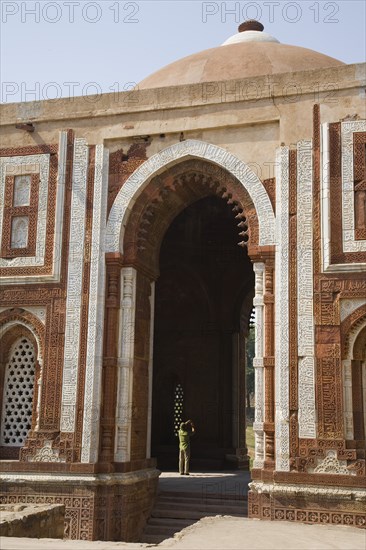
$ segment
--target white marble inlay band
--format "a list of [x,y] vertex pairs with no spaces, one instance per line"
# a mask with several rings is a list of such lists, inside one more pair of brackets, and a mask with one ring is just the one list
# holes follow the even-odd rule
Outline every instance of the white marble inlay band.
[[280,147],[276,153],[276,249],[275,266],[276,270],[275,285],[276,300],[275,305],[275,437],[276,459],[276,471],[289,471],[290,467],[289,462],[289,341],[288,337],[289,331],[289,309],[288,305],[289,295],[289,147]]
[[105,295],[105,262],[103,246],[105,235],[108,188],[108,151],[104,149],[103,145],[97,145],[95,155],[92,237],[90,263],[90,284],[88,314],[88,332],[86,366],[85,390],[84,399],[85,404],[84,411],[81,462],[94,463],[98,461],[99,439],[99,424],[102,384],[102,370],[104,319]]
[[263,366],[264,344],[264,288],[265,264],[261,262],[256,262],[253,266],[255,277],[255,296],[253,301],[253,305],[255,309],[255,355],[253,362],[255,377],[255,417],[253,426],[255,437],[255,455],[253,467],[257,468],[262,468],[264,461],[264,447],[265,443],[264,438],[263,424],[264,420],[264,370]]
[[299,438],[316,438],[315,376],[314,339],[314,325],[313,302],[314,297],[313,286],[313,187],[312,164],[312,141],[299,141],[297,149],[298,154],[297,167],[297,260],[298,264],[297,275],[298,332],[298,394],[299,410],[298,414],[299,430]]
[[88,149],[85,139],[77,138],[75,142],[73,165],[70,232],[67,287],[64,362],[60,429],[64,432],[73,432],[75,428],[76,403],[77,395],[77,379],[79,359],[82,292],[82,281],[84,257],[86,210],[87,171],[88,163]]

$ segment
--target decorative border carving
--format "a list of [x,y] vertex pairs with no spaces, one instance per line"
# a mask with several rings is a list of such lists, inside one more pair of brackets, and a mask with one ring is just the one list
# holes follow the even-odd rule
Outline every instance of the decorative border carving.
[[263,429],[264,417],[264,401],[265,397],[264,392],[264,363],[263,359],[264,353],[264,301],[263,297],[265,285],[264,277],[265,275],[265,264],[257,261],[253,266],[255,277],[255,296],[253,300],[253,305],[255,309],[255,357],[253,360],[253,364],[255,371],[255,387],[256,391],[255,408],[255,417],[253,426],[255,437],[255,455],[253,467],[260,468],[264,466],[264,433]]
[[343,407],[344,435],[345,439],[350,440],[354,440],[353,407],[352,376],[352,368],[353,350],[356,339],[366,325],[366,304],[363,304],[354,310],[342,321],[341,326],[342,345],[341,349],[342,357],[343,396]]
[[362,528],[366,528],[366,515],[364,511],[365,491],[352,491],[347,487],[327,488],[315,486],[306,487],[293,484],[267,484],[259,482],[253,482],[249,485],[251,489],[248,496],[248,514],[250,518],[262,519],[276,521],[286,521],[319,524],[347,525]]
[[341,322],[341,355],[342,359],[347,359],[353,347],[354,342],[358,334],[362,328],[365,322],[366,314],[366,304],[359,307],[354,311],[345,319]]
[[[344,253],[357,253],[366,252],[366,241],[355,240],[355,223],[354,186],[354,147],[355,133],[366,132],[366,121],[348,121],[341,123],[341,134],[342,174],[342,240]],[[359,258],[365,262],[366,258],[366,253]]]
[[354,190],[353,167],[353,132],[363,128],[366,123],[362,120],[349,122],[324,124],[322,128],[322,227],[324,270],[331,272],[363,272],[366,267],[365,242],[355,240],[354,229]]
[[275,280],[275,293],[276,297],[275,314],[275,400],[276,404],[275,423],[276,471],[290,471],[290,459],[289,403],[289,305],[289,224],[289,147],[282,147],[276,151],[276,235],[277,241],[276,245],[275,268],[276,275]]
[[[3,257],[0,261],[1,274],[5,277],[10,274],[21,276],[25,268],[45,267],[47,261],[49,266],[52,259],[52,248],[51,257],[47,256],[46,237],[51,239],[48,207],[56,195],[56,180],[57,166],[52,170],[50,155],[33,155],[31,156],[0,157],[0,176],[1,180],[0,201],[0,229],[1,249]],[[30,219],[30,229],[29,233],[30,245],[25,257],[20,254],[15,258],[13,250],[9,259],[10,234],[11,228],[8,222],[11,218],[9,208],[12,202],[14,171],[24,174],[28,172],[27,168],[30,164],[38,169],[39,175],[33,171],[30,207],[18,208],[16,210],[28,212],[32,208],[39,211],[32,224]],[[32,248],[36,249],[33,257],[27,257]],[[33,247],[34,243],[34,232],[37,236],[37,246]],[[49,188],[54,192],[49,202]],[[39,181],[38,194],[35,190]],[[19,171],[24,165],[24,172]],[[37,219],[37,227],[34,226]]]
[[237,180],[224,169],[216,165],[198,160],[185,160],[169,168],[165,172],[154,177],[138,197],[131,211],[124,235],[124,261],[126,265],[137,265],[153,279],[156,279],[159,273],[159,250],[164,234],[174,218],[191,203],[209,196],[216,196],[226,201],[233,211],[238,223],[238,245],[244,248],[258,249],[258,220],[254,206],[248,193]]
[[289,150],[289,257],[290,261],[289,280],[289,301],[288,305],[289,311],[289,396],[290,422],[289,429],[290,433],[290,444],[291,468],[298,454],[298,356],[297,299],[297,280],[298,276],[297,255],[297,150]]
[[[69,132],[60,132],[59,145],[47,145],[5,149],[0,149],[0,166],[5,167],[10,164],[11,170],[22,170],[35,163],[40,166],[40,176],[38,208],[36,255],[31,257],[15,258],[8,260],[0,260],[0,274],[3,279],[3,284],[13,285],[41,283],[60,280],[62,239],[64,210],[65,184],[68,168],[66,164],[67,156],[68,136]],[[0,226],[2,222],[2,218],[0,214]],[[3,203],[0,196],[0,205]],[[0,239],[2,232],[0,227]],[[40,163],[37,159],[42,159]]]
[[[16,176],[5,176],[5,192],[3,216],[3,233],[1,241],[1,257],[8,259],[13,258],[29,256],[35,256],[36,252],[37,236],[38,200],[39,193],[38,184],[40,180],[39,174],[29,174],[31,178],[30,195],[29,206],[13,207],[13,202],[15,179]],[[12,231],[12,219],[17,216],[26,216],[29,221],[27,246],[23,248],[19,248],[15,249],[11,247]]]
[[314,345],[313,286],[313,214],[312,141],[302,141],[298,143],[297,188],[297,292],[298,316],[298,354],[299,358],[298,367],[298,410],[299,438],[311,438],[316,437],[316,422],[314,360]]
[[66,311],[64,360],[60,428],[62,432],[74,432],[75,428],[77,393],[77,378],[79,362],[80,344],[80,331],[82,300],[82,280],[84,257],[86,212],[88,149],[85,139],[78,137],[75,141],[73,165],[73,179],[71,209],[71,220],[69,242]]
[[273,209],[265,188],[259,179],[250,169],[247,165],[222,148],[195,140],[187,140],[167,148],[152,156],[133,173],[120,190],[110,212],[107,225],[106,240],[106,252],[119,252],[123,245],[123,231],[126,224],[130,209],[136,197],[145,187],[150,179],[160,171],[170,165],[191,157],[203,159],[217,164],[236,177],[248,192],[253,201],[259,221],[259,245],[273,245],[275,241],[275,223]]
[[36,341],[38,350],[38,355],[37,359],[42,366],[45,350],[45,329],[44,325],[40,319],[32,313],[22,308],[14,308],[10,309],[6,309],[0,313],[0,337],[2,338],[9,328],[17,324],[24,325],[32,333]]
[[81,462],[97,462],[99,446],[99,422],[100,414],[99,405],[101,397],[101,388],[103,341],[103,322],[105,303],[105,262],[103,250],[106,222],[107,198],[108,152],[102,145],[97,145],[95,152],[94,194],[92,202],[93,208],[92,235],[90,254],[90,272],[88,322],[88,334],[85,377],[83,433],[81,457]]

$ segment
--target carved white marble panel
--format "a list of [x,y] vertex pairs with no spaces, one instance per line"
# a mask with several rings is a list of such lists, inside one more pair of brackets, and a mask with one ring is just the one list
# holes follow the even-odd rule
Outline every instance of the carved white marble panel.
[[28,206],[30,203],[31,179],[31,175],[19,175],[14,177],[14,182],[13,205],[15,207]]
[[297,147],[298,156],[297,165],[297,276],[298,331],[298,356],[299,410],[298,414],[299,428],[299,437],[306,438],[316,437],[315,377],[314,338],[313,289],[313,188],[312,165],[312,141],[300,141]]
[[96,145],[95,162],[92,233],[90,264],[90,285],[88,315],[88,331],[85,384],[84,396],[85,404],[84,411],[81,462],[97,462],[98,458],[99,430],[99,422],[101,395],[104,314],[105,300],[105,263],[103,246],[105,235],[108,187],[108,151],[104,149],[103,145]]
[[276,153],[276,253],[275,266],[276,270],[275,285],[276,300],[275,305],[275,436],[276,458],[276,470],[283,471],[289,471],[289,337],[289,309],[288,305],[289,297],[289,147],[280,147]]
[[[15,187],[18,179],[33,174],[39,174],[40,178],[39,185],[39,196],[37,220],[37,230],[36,253],[33,257],[21,257],[8,259],[0,258],[0,267],[37,267],[44,265],[46,240],[47,210],[50,155],[44,153],[40,155],[29,155],[13,157],[0,157],[0,247],[1,247],[5,182],[6,175],[15,176]],[[59,134],[60,138],[59,145],[59,160],[57,180],[56,211],[54,243],[53,266],[52,274],[40,276],[20,275],[3,277],[4,284],[12,285],[21,283],[30,284],[54,281],[59,281],[60,274],[64,201],[64,196],[66,161],[67,131]],[[22,196],[18,199],[23,203],[26,199],[26,192],[22,190]]]
[[255,296],[253,302],[255,310],[255,355],[253,362],[255,377],[255,417],[253,426],[255,437],[255,449],[254,468],[262,468],[264,461],[264,434],[263,430],[264,414],[264,370],[263,365],[264,343],[264,287],[265,265],[261,261],[253,264],[255,275]]
[[314,468],[309,468],[308,471],[310,472],[327,474],[338,475],[356,475],[356,472],[348,469],[346,460],[339,460],[337,457],[337,451],[332,449],[327,451],[325,459],[317,459],[318,465]]
[[11,233],[11,248],[16,249],[22,249],[27,247],[28,243],[29,221],[29,216],[17,216],[12,218]]
[[354,132],[366,132],[366,120],[359,121],[350,121],[342,122],[341,127],[342,167],[342,226],[343,252],[366,252],[366,240],[355,240],[355,222],[354,199],[354,170],[353,163],[354,153],[353,149],[354,143]]
[[80,331],[82,296],[82,285],[84,254],[86,210],[86,197],[88,154],[88,149],[85,139],[77,138],[75,142],[73,165],[70,232],[67,284],[66,313],[64,359],[60,428],[62,432],[73,432],[75,427],[78,370],[80,346]]
[[135,269],[131,267],[126,267],[121,270],[121,305],[119,329],[118,356],[118,377],[116,419],[115,462],[122,462],[130,460],[131,427],[133,410],[132,403],[133,369],[135,334],[136,298],[136,285],[137,273]]
[[223,148],[197,140],[187,140],[171,146],[152,156],[137,169],[127,180],[119,192],[110,212],[107,225],[106,242],[106,252],[120,252],[123,245],[123,239],[121,235],[127,222],[127,217],[132,206],[137,197],[143,190],[151,178],[159,172],[173,164],[188,158],[198,158],[209,161],[222,167],[235,176],[248,192],[253,201],[257,213],[259,224],[259,245],[273,245],[275,241],[274,231],[275,225],[273,209],[267,193],[262,183],[253,171],[244,163]]

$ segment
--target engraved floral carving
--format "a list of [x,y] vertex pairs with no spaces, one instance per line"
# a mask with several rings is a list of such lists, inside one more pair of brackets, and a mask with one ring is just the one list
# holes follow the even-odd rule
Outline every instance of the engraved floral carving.
[[59,451],[52,448],[52,441],[46,440],[42,448],[38,450],[32,458],[29,458],[29,461],[34,462],[63,462],[59,457]]

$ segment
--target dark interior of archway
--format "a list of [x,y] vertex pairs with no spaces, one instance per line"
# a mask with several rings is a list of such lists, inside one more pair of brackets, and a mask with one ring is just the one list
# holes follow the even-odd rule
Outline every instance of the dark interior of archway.
[[[235,356],[234,350],[240,331],[240,316],[243,302],[254,289],[254,273],[246,249],[239,247],[237,221],[231,207],[223,200],[213,195],[197,201],[189,206],[176,217],[165,234],[160,251],[160,275],[156,283],[154,335],[154,359],[152,429],[152,456],[157,457],[159,467],[163,469],[177,469],[178,441],[174,428],[174,411],[180,413],[183,420],[191,418],[196,426],[196,434],[191,441],[191,470],[218,469],[237,466],[235,444],[233,415],[235,406],[234,387],[237,382],[237,372],[233,366],[233,362],[242,360]],[[183,404],[183,411],[175,411],[177,387]]]

